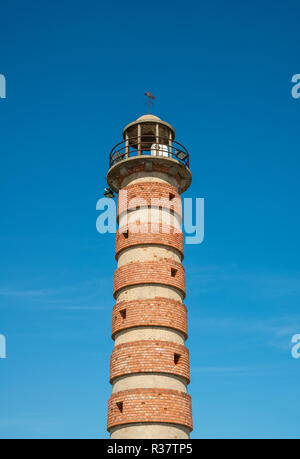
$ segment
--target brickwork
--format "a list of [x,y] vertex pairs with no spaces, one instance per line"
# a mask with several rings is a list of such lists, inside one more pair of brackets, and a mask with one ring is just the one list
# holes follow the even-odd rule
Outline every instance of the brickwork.
[[190,381],[189,366],[189,354],[186,347],[172,342],[151,340],[145,340],[141,341],[135,341],[118,345],[114,349],[111,356],[110,375],[111,384],[115,378],[120,376],[138,373],[166,373],[171,374],[185,378],[188,382]]
[[[122,189],[122,191],[118,194],[117,211],[117,220],[118,222],[120,213],[129,210],[145,206],[155,206],[165,208],[176,213],[181,217],[182,215],[182,210],[181,199],[175,187],[167,183],[155,182],[145,182],[141,183],[137,183],[128,185]],[[124,192],[124,191],[126,191],[126,198]]]
[[187,327],[187,311],[184,304],[175,300],[164,298],[154,298],[156,299],[129,301],[122,301],[116,304],[113,309],[112,328],[112,338],[114,339],[116,333],[133,327],[150,326],[156,326],[172,328],[181,332],[187,337],[188,332]]
[[135,225],[130,225],[119,229],[116,234],[115,257],[117,259],[120,252],[129,247],[143,244],[156,245],[161,245],[175,248],[180,254],[182,260],[184,256],[184,249],[183,236],[182,232],[176,232],[175,227],[159,223],[158,224],[144,223],[140,223]]
[[122,288],[134,285],[147,284],[161,284],[170,286],[176,288],[182,292],[185,298],[185,274],[183,265],[167,258],[165,259],[161,259],[157,261],[131,262],[116,269],[114,279],[114,297],[116,297],[117,292]]
[[150,422],[179,424],[188,427],[191,431],[193,427],[192,422],[191,397],[186,393],[174,390],[160,389],[152,389],[137,389],[122,391],[112,394],[109,400],[107,429],[117,425],[135,423],[150,423]]
[[[129,175],[141,172],[146,172],[146,170],[145,163],[142,162],[138,165],[128,167],[126,176],[125,174],[124,176],[121,172],[118,177],[119,188],[123,187],[122,186],[122,183],[125,177]],[[169,174],[170,167],[169,167],[154,163],[153,165],[152,163],[152,171],[167,174]],[[174,178],[178,184],[179,185],[181,185],[182,179],[178,172],[174,176]],[[171,167],[173,166],[172,164]]]

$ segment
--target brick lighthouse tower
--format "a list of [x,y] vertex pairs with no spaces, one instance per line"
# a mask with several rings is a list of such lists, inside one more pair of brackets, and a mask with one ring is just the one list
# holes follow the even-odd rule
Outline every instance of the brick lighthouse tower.
[[118,204],[117,219],[119,226],[116,236],[115,256],[117,263],[114,282],[114,296],[116,303],[113,309],[112,326],[112,337],[114,341],[114,349],[111,356],[110,377],[112,392],[108,406],[108,430],[112,439],[162,438],[171,439],[187,439],[192,429],[191,397],[186,391],[190,380],[189,367],[189,354],[185,344],[187,337],[187,311],[183,302],[186,296],[184,268],[182,262],[184,255],[183,236],[180,228],[182,216],[180,195],[189,187],[191,180],[188,151],[176,141],[174,127],[151,114],[147,114],[126,126],[123,131],[124,140],[114,147],[110,156],[110,167],[107,177],[109,187],[118,194]]

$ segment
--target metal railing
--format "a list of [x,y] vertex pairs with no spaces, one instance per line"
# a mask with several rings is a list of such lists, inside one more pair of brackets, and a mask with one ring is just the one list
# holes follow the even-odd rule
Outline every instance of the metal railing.
[[110,155],[109,166],[111,167],[122,160],[143,155],[172,158],[189,167],[189,154],[186,148],[176,141],[161,136],[157,137],[154,135],[140,135],[142,136],[131,137],[119,143],[111,150]]

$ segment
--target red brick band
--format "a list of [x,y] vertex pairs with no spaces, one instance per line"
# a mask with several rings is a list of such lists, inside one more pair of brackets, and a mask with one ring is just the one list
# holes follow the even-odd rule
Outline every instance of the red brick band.
[[123,211],[134,210],[139,207],[149,206],[166,208],[177,214],[181,217],[182,215],[182,207],[181,198],[175,187],[167,183],[159,182],[146,182],[137,183],[126,186],[118,193],[117,210],[117,221],[119,220],[119,216]]
[[132,246],[147,244],[156,245],[161,245],[174,248],[179,252],[182,260],[183,260],[184,254],[183,232],[177,232],[173,226],[161,224],[140,223],[136,225],[130,225],[119,229],[116,233],[115,258],[117,259],[120,252],[125,249]]
[[114,379],[121,376],[139,373],[165,373],[180,376],[186,379],[189,384],[190,380],[189,353],[186,347],[173,342],[153,340],[139,340],[125,343],[115,346],[111,356],[110,369],[110,382],[112,383]]
[[118,392],[111,395],[108,406],[108,415],[107,430],[109,431],[112,427],[124,424],[137,423],[168,423],[181,425],[186,427],[192,431],[193,429],[192,419],[191,398],[187,393],[174,390],[160,389],[133,389]]
[[167,258],[163,258],[156,261],[131,262],[116,269],[114,279],[114,296],[116,299],[116,295],[119,290],[125,287],[142,284],[161,284],[170,286],[176,288],[181,291],[184,298],[186,293],[185,286],[185,274],[183,265]]
[[112,337],[114,340],[116,333],[132,327],[151,326],[168,327],[182,332],[185,336],[186,339],[188,335],[187,320],[187,310],[185,305],[178,301],[166,298],[162,298],[156,297],[156,299],[128,301],[123,301],[116,304],[113,309],[112,326]]
[[[136,163],[136,165],[129,167],[131,165],[126,165],[127,167],[127,174],[123,176],[121,170],[118,176],[118,180],[119,186],[120,188],[124,179],[125,178],[132,174],[146,171],[145,163],[141,162],[138,166]],[[169,175],[170,167],[159,164],[157,164],[153,163],[152,167],[152,171],[155,172],[165,173],[165,174]],[[182,180],[182,178],[178,172],[174,177],[179,186],[181,184]]]

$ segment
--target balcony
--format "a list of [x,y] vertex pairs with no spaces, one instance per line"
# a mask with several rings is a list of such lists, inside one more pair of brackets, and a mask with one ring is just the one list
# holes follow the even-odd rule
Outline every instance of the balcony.
[[112,149],[110,153],[109,166],[110,168],[121,161],[131,158],[146,155],[161,158],[171,158],[178,161],[180,163],[189,168],[189,154],[187,150],[184,146],[168,137],[164,137],[151,135],[140,135],[142,136],[130,137],[119,143]]

